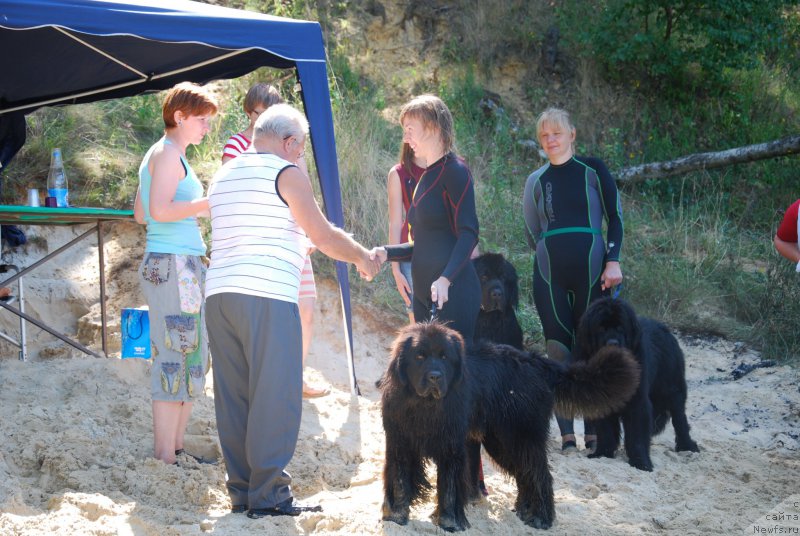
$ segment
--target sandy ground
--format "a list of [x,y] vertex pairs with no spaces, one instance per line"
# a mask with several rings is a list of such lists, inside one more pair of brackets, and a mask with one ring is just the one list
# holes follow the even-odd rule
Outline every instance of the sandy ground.
[[[228,512],[224,465],[201,465],[182,457],[180,466],[166,466],[153,458],[147,360],[97,359],[71,350],[38,329],[30,329],[31,355],[27,363],[19,361],[14,347],[0,344],[0,535],[56,534],[103,535],[283,534],[402,535],[442,533],[428,520],[434,506],[431,500],[413,509],[410,523],[404,527],[380,521],[384,440],[375,381],[386,367],[388,348],[398,327],[365,308],[356,308],[354,342],[361,397],[350,396],[338,298],[332,284],[321,285],[315,334],[307,371],[312,382],[332,385],[330,396],[304,402],[300,438],[289,470],[297,499],[323,505],[324,512],[289,518],[252,519]],[[735,381],[730,373],[741,363],[757,363],[760,357],[743,346],[726,340],[683,339],[689,387],[688,416],[701,453],[674,453],[671,428],[653,441],[652,454],[655,470],[647,474],[629,467],[621,453],[617,459],[591,460],[582,452],[561,455],[554,421],[551,427],[550,462],[554,478],[557,519],[550,534],[731,534],[800,533],[800,395],[797,371],[784,366],[757,369]],[[96,247],[86,246],[24,279],[29,311],[99,349],[97,292],[95,275]],[[118,352],[118,307],[141,304],[134,273],[141,254],[141,235],[136,227],[118,224],[107,239],[111,345]],[[512,512],[516,486],[484,459],[490,496],[466,511],[472,527],[466,534],[529,534],[537,531],[522,524]],[[188,428],[187,451],[207,457],[220,457],[211,388],[197,404]],[[56,230],[13,252],[10,259],[24,265],[47,248],[53,249],[75,235],[73,230]],[[14,332],[8,313],[0,312],[0,328]]]

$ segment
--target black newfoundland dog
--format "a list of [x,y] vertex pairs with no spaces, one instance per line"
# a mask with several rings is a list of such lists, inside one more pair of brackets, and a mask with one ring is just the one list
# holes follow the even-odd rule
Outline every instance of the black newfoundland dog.
[[518,277],[514,266],[500,254],[494,253],[485,253],[474,259],[473,263],[481,282],[482,291],[481,306],[475,329],[475,339],[483,339],[513,346],[519,349],[523,349],[523,334],[515,312],[518,305]]
[[435,322],[406,326],[394,342],[390,364],[382,379],[382,415],[386,441],[382,518],[403,525],[408,522],[410,506],[424,499],[431,486],[426,478],[425,463],[430,459],[437,467],[437,506],[432,517],[435,523],[447,531],[460,531],[470,527],[464,512],[467,501],[478,498],[478,458],[472,457],[472,446],[483,443],[487,453],[503,471],[516,480],[518,491],[515,507],[517,516],[528,525],[545,529],[552,525],[555,515],[552,481],[547,458],[549,424],[554,405],[565,415],[578,413],[595,418],[618,410],[636,390],[639,376],[638,366],[626,350],[619,348],[605,349],[587,362],[567,366],[508,346],[481,341],[467,351],[460,333]]
[[599,421],[597,448],[591,457],[614,457],[620,442],[620,423],[624,429],[624,444],[630,465],[644,471],[652,471],[653,467],[650,455],[650,438],[662,432],[671,416],[676,438],[676,451],[699,451],[697,444],[691,439],[685,409],[687,391],[684,356],[678,342],[665,325],[652,319],[637,316],[633,308],[624,300],[607,297],[595,301],[588,307],[579,323],[576,335],[577,343],[576,358],[591,361],[595,354],[611,346],[629,349],[640,363],[641,377],[638,390],[622,410]]

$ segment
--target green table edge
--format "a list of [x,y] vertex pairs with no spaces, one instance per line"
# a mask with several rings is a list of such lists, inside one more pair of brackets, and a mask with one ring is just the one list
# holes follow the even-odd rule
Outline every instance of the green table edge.
[[0,222],[8,222],[20,224],[64,224],[86,222],[101,220],[123,220],[128,219],[133,220],[133,210],[125,210],[88,207],[71,207],[65,208],[35,207],[11,205],[0,205]]

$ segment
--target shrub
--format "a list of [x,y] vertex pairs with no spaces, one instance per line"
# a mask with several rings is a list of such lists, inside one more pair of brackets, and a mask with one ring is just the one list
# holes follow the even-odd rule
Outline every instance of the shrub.
[[[691,100],[695,90],[709,91],[716,94],[723,89],[727,69],[751,68],[765,55],[791,47],[785,38],[786,22],[785,10],[794,3],[787,0],[714,0],[701,2],[697,0],[568,0],[558,12],[565,36],[571,36],[582,55],[590,57],[604,66],[609,77],[634,89],[643,84],[656,88],[672,98]],[[575,24],[588,13],[592,13],[592,24]]]

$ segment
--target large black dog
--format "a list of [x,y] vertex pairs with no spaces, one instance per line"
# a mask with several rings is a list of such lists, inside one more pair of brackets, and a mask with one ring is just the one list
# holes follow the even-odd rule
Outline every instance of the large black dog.
[[636,390],[639,374],[638,366],[626,350],[618,348],[607,349],[586,362],[568,366],[508,346],[481,341],[467,350],[459,333],[436,322],[413,324],[403,329],[393,344],[391,360],[382,380],[382,414],[386,440],[383,518],[404,525],[408,522],[410,505],[423,499],[431,487],[425,475],[425,460],[432,460],[437,466],[437,506],[433,516],[434,522],[447,531],[460,531],[469,527],[464,510],[468,501],[478,497],[478,468],[480,460],[467,453],[473,445],[483,443],[486,451],[501,469],[516,480],[518,491],[515,507],[517,516],[528,525],[545,529],[552,525],[555,515],[552,481],[547,459],[549,424],[554,405],[564,414],[580,413],[592,418],[618,411]]
[[652,319],[637,316],[633,308],[624,300],[607,297],[592,302],[580,320],[576,335],[576,359],[591,360],[595,353],[609,346],[628,348],[640,363],[641,377],[638,390],[621,411],[598,421],[598,437],[597,448],[591,457],[614,457],[620,442],[620,422],[624,428],[624,444],[630,465],[645,471],[652,471],[653,467],[650,455],[650,438],[663,431],[671,416],[676,438],[676,451],[699,451],[697,444],[691,439],[685,409],[687,394],[684,356],[678,342],[665,325]]
[[494,253],[485,253],[474,259],[473,263],[480,280],[482,289],[481,306],[476,325],[475,334],[475,339],[484,339],[498,343],[507,344],[523,350],[523,334],[515,312],[518,305],[518,277],[514,266],[500,254]]

